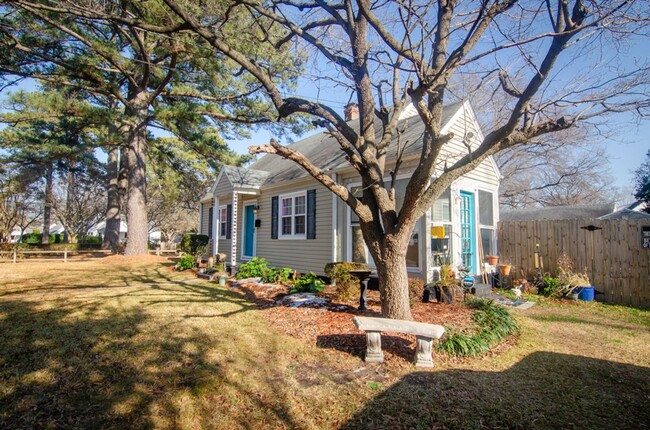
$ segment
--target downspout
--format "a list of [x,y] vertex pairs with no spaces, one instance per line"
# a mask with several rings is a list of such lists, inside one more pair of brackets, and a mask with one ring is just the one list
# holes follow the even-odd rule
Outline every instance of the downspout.
[[[338,198],[336,194],[332,193],[332,245],[331,243],[332,249],[331,248],[332,256],[332,262],[336,262],[339,261],[338,250],[339,243],[338,230]],[[334,182],[338,182],[338,178],[336,173],[332,173],[331,177]]]

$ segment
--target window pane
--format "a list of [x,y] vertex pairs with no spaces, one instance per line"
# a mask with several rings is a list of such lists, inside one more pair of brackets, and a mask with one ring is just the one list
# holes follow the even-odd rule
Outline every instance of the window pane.
[[298,196],[296,197],[295,198],[295,213],[296,215],[300,214],[304,214],[306,213],[305,202],[305,196]]
[[[355,197],[360,198],[362,195],[361,187],[359,186],[355,186],[350,189],[351,192]],[[350,220],[351,224],[357,224],[359,223],[359,219],[357,215],[351,210],[350,211]]]
[[482,225],[494,226],[493,205],[493,197],[492,193],[484,191],[479,190],[479,223]]
[[419,243],[420,221],[418,221],[415,226],[410,240],[407,248],[406,261],[407,266],[416,268],[419,267],[419,250],[420,246]]
[[285,216],[292,215],[292,199],[290,198],[285,198],[287,199],[282,199],[282,216]]
[[357,263],[361,263],[368,264],[365,243],[360,227],[356,226],[351,228],[352,236],[352,261]]
[[305,216],[303,215],[296,215],[295,218],[295,233],[293,234],[305,234]]
[[494,248],[494,229],[487,229],[481,228],[480,230],[483,249],[483,253],[485,256],[490,255],[496,255],[496,251]]
[[220,221],[224,223],[228,222],[227,221],[227,209],[221,209],[220,212]]
[[292,218],[290,217],[283,217],[282,220],[282,235],[291,235],[292,233]]
[[431,217],[433,222],[450,222],[451,218],[451,208],[450,199],[451,195],[450,188],[447,188],[443,193],[434,203],[432,207],[432,213]]

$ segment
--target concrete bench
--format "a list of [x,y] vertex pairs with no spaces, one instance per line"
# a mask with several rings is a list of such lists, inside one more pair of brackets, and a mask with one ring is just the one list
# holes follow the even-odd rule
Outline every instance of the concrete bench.
[[381,348],[381,332],[395,332],[415,335],[417,340],[414,363],[417,367],[433,367],[432,352],[432,344],[434,339],[438,339],[443,335],[445,331],[444,327],[437,325],[410,321],[368,317],[354,317],[352,320],[358,329],[366,331],[367,343],[367,348],[364,360],[367,362],[383,362],[383,352]]

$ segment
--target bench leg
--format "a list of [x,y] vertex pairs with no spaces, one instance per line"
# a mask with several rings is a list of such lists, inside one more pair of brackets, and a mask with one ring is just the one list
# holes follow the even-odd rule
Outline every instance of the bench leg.
[[366,331],[367,343],[367,348],[364,361],[367,362],[383,362],[383,352],[381,348],[381,332],[375,331]]
[[434,367],[432,356],[432,349],[433,339],[428,337],[416,336],[417,341],[414,364],[418,367]]

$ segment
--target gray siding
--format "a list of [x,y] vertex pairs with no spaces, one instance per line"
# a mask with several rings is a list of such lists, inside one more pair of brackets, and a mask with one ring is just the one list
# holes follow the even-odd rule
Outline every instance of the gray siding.
[[212,202],[202,202],[201,205],[202,209],[201,214],[201,219],[199,231],[200,234],[208,235],[209,221],[209,210],[212,206]]
[[[290,267],[302,273],[312,271],[320,275],[324,275],[324,265],[331,262],[332,248],[332,194],[324,187],[314,181],[263,191],[257,201],[260,207],[258,217],[261,221],[261,226],[256,229],[257,239],[256,256],[265,258],[277,267]],[[272,197],[303,190],[316,189],[316,239],[311,240],[303,239],[290,240],[276,239],[271,239],[271,201]]]
[[216,186],[214,193],[215,196],[220,197],[226,195],[231,195],[233,191],[233,187],[226,175],[222,174],[219,181]]
[[[448,155],[449,164],[454,161],[467,154],[467,149],[463,143],[462,139],[468,132],[472,132],[476,138],[479,132],[475,127],[473,121],[465,120],[465,116],[461,115],[458,121],[455,121],[448,130],[454,134],[454,138],[445,146],[444,150]],[[486,159],[476,168],[465,175],[465,177],[495,186],[499,184],[499,177],[493,168],[489,159]],[[442,155],[440,159],[444,159],[446,155]]]

